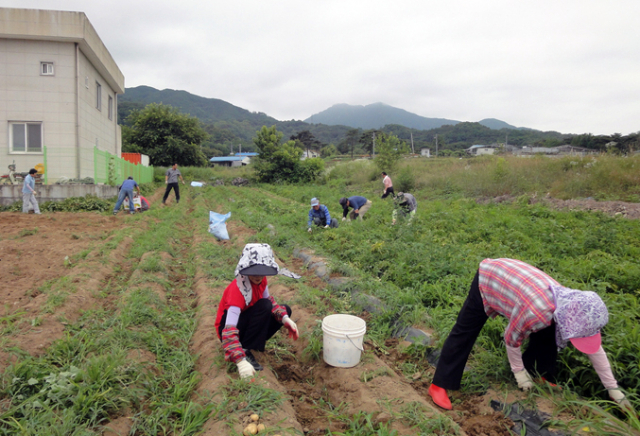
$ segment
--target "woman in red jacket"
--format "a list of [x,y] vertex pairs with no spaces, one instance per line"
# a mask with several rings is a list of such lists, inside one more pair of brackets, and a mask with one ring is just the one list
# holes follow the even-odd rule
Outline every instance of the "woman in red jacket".
[[291,319],[291,308],[286,305],[279,305],[269,293],[267,277],[279,274],[294,278],[300,278],[300,276],[278,266],[274,258],[271,247],[267,244],[247,244],[243,250],[242,256],[235,270],[236,279],[229,284],[224,292],[218,308],[215,326],[225,353],[225,360],[236,363],[241,378],[248,378],[263,369],[250,350],[264,351],[266,342],[284,325],[289,331],[289,336],[296,340],[299,335],[296,324]]

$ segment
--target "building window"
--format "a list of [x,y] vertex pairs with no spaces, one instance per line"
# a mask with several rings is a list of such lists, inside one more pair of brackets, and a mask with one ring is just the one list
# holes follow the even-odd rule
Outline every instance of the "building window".
[[52,62],[41,62],[40,65],[41,65],[40,72],[41,75],[54,75],[54,63]]
[[113,120],[113,103],[114,101],[112,96],[109,96],[108,101],[108,116],[109,120]]
[[42,153],[42,123],[38,122],[11,122],[9,131],[10,135],[11,153]]
[[97,97],[97,106],[96,104],[97,109],[101,111],[102,99],[101,84],[97,82],[96,81]]

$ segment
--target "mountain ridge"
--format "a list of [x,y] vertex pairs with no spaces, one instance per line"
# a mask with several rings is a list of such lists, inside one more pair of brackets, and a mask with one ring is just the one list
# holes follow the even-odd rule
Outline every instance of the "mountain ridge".
[[[404,109],[395,107],[382,102],[377,102],[366,105],[351,105],[344,103],[335,104],[321,112],[312,115],[303,121],[314,124],[318,123],[329,125],[345,125],[353,128],[368,129],[380,129],[388,125],[400,125],[411,129],[426,130],[435,129],[447,125],[455,125],[461,123],[461,121],[443,118],[425,117],[408,111]],[[493,118],[485,118],[477,123],[495,130],[505,129],[520,129],[501,120]]]

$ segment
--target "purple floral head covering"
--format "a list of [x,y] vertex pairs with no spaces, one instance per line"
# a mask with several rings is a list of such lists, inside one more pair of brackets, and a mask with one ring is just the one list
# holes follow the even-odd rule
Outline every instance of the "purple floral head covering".
[[553,316],[556,326],[556,343],[559,348],[563,348],[567,346],[568,341],[572,339],[585,338],[597,335],[597,346],[599,349],[599,332],[608,322],[608,312],[606,306],[600,297],[595,292],[576,290],[557,285],[551,285],[550,288],[554,295],[556,306]]

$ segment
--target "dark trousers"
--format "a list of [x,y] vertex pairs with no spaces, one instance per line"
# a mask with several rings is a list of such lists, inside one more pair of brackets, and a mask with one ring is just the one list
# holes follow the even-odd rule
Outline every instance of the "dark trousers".
[[[239,331],[239,340],[243,349],[252,350],[263,352],[265,348],[266,341],[270,339],[283,325],[275,320],[271,313],[272,307],[270,300],[264,298],[259,300],[252,306],[241,313],[238,322],[237,327]],[[225,311],[222,317],[218,332],[220,338],[226,322],[227,312]],[[284,305],[290,317],[292,313],[291,308],[287,305]]]
[[[313,220],[313,224],[317,226],[324,227],[326,225],[326,218],[315,217]],[[339,223],[337,219],[333,217],[328,225],[329,225],[330,228],[338,228]]]
[[165,193],[163,197],[162,203],[166,203],[165,202],[168,197],[171,190],[172,189],[174,189],[175,193],[176,201],[178,204],[180,200],[180,196],[179,185],[176,181],[176,183],[168,183],[166,189]]
[[381,197],[382,199],[386,198],[389,194],[392,194],[392,197],[396,197],[395,196],[394,188],[393,187],[389,187],[386,191]]
[[[432,384],[450,390],[458,390],[466,363],[477,338],[488,317],[485,312],[479,288],[479,276],[476,272],[467,298],[464,303],[453,328],[445,342],[438,362]],[[527,370],[532,374],[539,374],[554,383],[556,371],[557,347],[555,341],[555,324],[529,335],[529,346],[523,354],[523,362]]]

